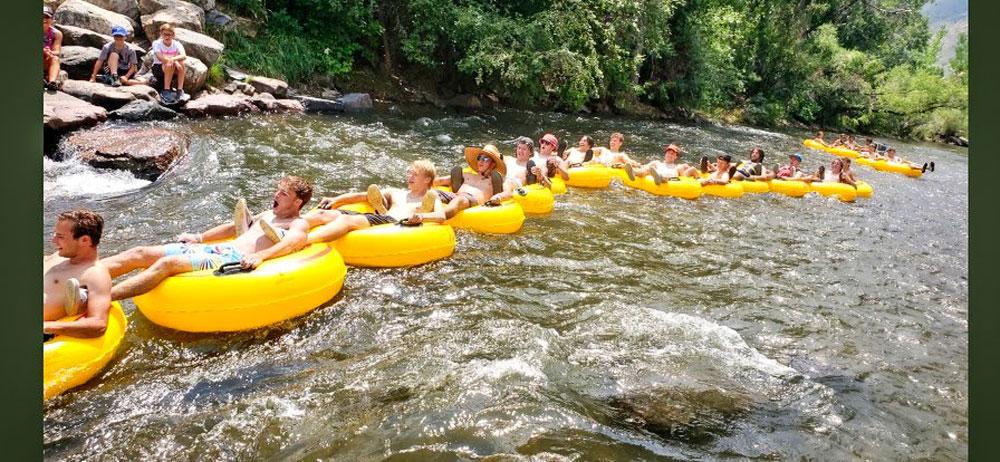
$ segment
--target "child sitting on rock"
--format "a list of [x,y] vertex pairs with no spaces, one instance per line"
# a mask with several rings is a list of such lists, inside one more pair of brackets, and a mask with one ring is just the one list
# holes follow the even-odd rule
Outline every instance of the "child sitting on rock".
[[173,39],[175,34],[173,24],[165,23],[159,27],[160,38],[152,43],[151,48],[153,59],[152,73],[155,81],[151,82],[160,93],[161,100],[168,104],[179,100],[184,96],[183,88],[185,73],[185,67],[184,62],[187,56],[181,43]]
[[127,83],[137,70],[138,61],[136,52],[125,40],[128,35],[124,27],[116,25],[111,28],[112,41],[104,45],[92,71],[89,81],[96,82],[99,71],[103,71],[101,78],[102,83],[117,87]]

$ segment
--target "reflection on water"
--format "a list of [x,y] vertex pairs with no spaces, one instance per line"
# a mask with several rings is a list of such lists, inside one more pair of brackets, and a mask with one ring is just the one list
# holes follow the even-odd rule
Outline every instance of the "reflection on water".
[[[852,204],[814,196],[797,199],[768,193],[734,200],[657,197],[616,185],[601,191],[570,190],[547,216],[530,217],[517,235],[485,236],[459,232],[455,254],[449,259],[411,269],[350,269],[341,295],[310,314],[270,328],[240,334],[198,335],[175,332],[150,324],[130,302],[124,305],[132,324],[117,358],[99,378],[46,404],[44,456],[51,460],[79,460],[99,453],[116,459],[471,460],[500,454],[545,460],[793,459],[962,460],[967,459],[967,156],[940,146],[899,144],[906,158],[936,162],[939,171],[917,179],[856,167],[858,174],[875,188],[875,197]],[[45,234],[50,234],[56,212],[79,205],[100,211],[107,221],[104,256],[134,245],[169,241],[177,233],[202,229],[226,219],[237,198],[244,195],[253,208],[267,208],[275,180],[289,173],[314,179],[318,197],[380,184],[402,186],[408,162],[426,156],[442,170],[461,161],[462,146],[498,143],[505,154],[513,154],[512,139],[551,130],[572,143],[589,133],[604,144],[611,132],[623,131],[630,156],[650,160],[675,140],[685,148],[685,161],[720,151],[746,158],[751,147],[763,146],[768,164],[785,161],[779,153],[802,152],[809,168],[829,163],[829,155],[801,147],[801,135],[719,124],[685,125],[645,120],[509,111],[469,116],[404,109],[355,117],[283,116],[161,123],[192,132],[192,153],[168,175],[154,184],[68,162],[45,162]]]

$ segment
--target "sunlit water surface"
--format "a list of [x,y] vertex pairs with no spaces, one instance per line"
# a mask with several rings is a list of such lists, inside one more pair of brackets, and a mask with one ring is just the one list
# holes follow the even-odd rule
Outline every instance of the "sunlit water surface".
[[[963,149],[894,142],[908,159],[936,162],[938,171],[917,179],[855,167],[876,193],[851,205],[812,195],[799,199],[773,194],[689,201],[614,186],[597,191],[571,189],[548,215],[530,217],[517,235],[487,236],[458,231],[455,254],[449,259],[410,269],[350,269],[341,294],[306,316],[253,332],[218,335],[183,334],[151,324],[129,301],[123,305],[131,323],[117,358],[96,379],[45,404],[44,455],[48,460],[84,460],[99,455],[118,460],[719,460],[963,460],[967,458],[968,157]],[[626,133],[626,150],[640,160],[661,157],[664,145],[676,141],[685,147],[687,161],[724,151],[744,159],[752,146],[764,147],[769,165],[798,150],[810,169],[833,158],[801,146],[802,133],[785,134],[746,127],[508,111],[476,116],[399,109],[360,116],[271,116],[157,124],[189,133],[191,154],[155,184],[69,161],[45,161],[44,240],[49,238],[58,211],[88,206],[106,217],[103,256],[140,244],[164,243],[180,232],[201,230],[227,219],[237,198],[244,196],[254,209],[267,209],[276,179],[291,173],[313,179],[319,196],[357,190],[371,183],[402,186],[409,161],[430,157],[442,171],[461,162],[461,147],[494,142],[511,155],[514,137],[551,130],[573,142],[587,132],[604,144],[612,131]]]

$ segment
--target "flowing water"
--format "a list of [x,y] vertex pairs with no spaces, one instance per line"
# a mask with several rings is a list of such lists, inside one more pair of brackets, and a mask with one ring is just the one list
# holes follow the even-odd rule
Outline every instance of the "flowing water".
[[[937,171],[916,179],[855,165],[858,175],[874,187],[874,197],[851,204],[812,195],[798,199],[775,194],[689,201],[613,186],[605,190],[570,190],[546,216],[529,216],[520,233],[492,237],[460,231],[452,258],[408,269],[349,269],[342,293],[313,312],[277,326],[244,333],[209,335],[180,333],[151,324],[130,301],[123,304],[131,323],[115,360],[91,382],[45,403],[44,453],[47,460],[84,460],[99,455],[114,460],[763,460],[965,460],[968,454],[968,157],[963,149],[895,142],[904,157],[937,163]],[[135,245],[167,242],[179,232],[201,230],[227,219],[237,198],[244,195],[253,209],[268,209],[276,180],[290,173],[313,179],[318,195],[331,195],[375,184],[403,186],[409,161],[430,157],[442,171],[462,162],[461,147],[495,142],[509,155],[514,137],[552,131],[574,143],[585,132],[604,143],[613,130],[626,133],[625,150],[638,159],[661,157],[665,144],[676,141],[687,149],[687,161],[724,151],[744,159],[753,145],[765,149],[768,166],[799,150],[810,169],[833,158],[800,145],[805,133],[786,134],[744,127],[510,111],[466,116],[394,107],[362,116],[280,116],[158,123],[190,134],[192,151],[177,167],[153,184],[120,172],[97,171],[72,161],[45,163],[44,240],[50,236],[57,212],[84,206],[102,213],[107,223],[100,251],[107,256]]]

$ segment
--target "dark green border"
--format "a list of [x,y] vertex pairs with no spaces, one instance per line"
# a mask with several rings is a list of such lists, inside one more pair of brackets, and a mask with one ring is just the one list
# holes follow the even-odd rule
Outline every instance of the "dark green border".
[[41,313],[38,304],[41,292],[40,242],[42,191],[42,95],[38,38],[41,31],[40,16],[41,2],[14,1],[3,4],[4,25],[0,30],[0,42],[5,44],[5,71],[0,74],[4,103],[0,112],[0,125],[3,131],[3,190],[5,217],[4,256],[7,261],[0,268],[3,293],[5,298],[2,344],[2,356],[4,415],[1,429],[3,458],[7,460],[42,460],[42,348],[40,338]]
[[997,272],[996,266],[1000,253],[993,237],[997,236],[1000,223],[996,198],[996,172],[1000,171],[1000,162],[995,149],[1000,145],[1000,115],[997,110],[1000,104],[996,82],[998,76],[997,47],[1000,39],[995,22],[999,17],[997,2],[980,0],[970,3],[970,165],[970,214],[969,218],[970,240],[969,263],[970,392],[969,401],[970,429],[970,460],[993,460],[996,456],[995,443],[1000,399],[996,392],[1000,377],[1000,365],[997,360],[1000,349],[1000,304],[995,293]]

